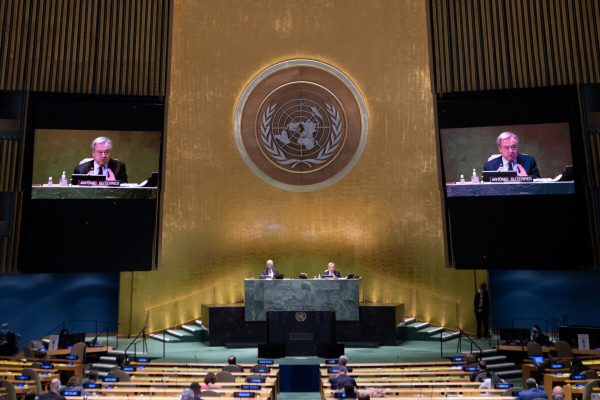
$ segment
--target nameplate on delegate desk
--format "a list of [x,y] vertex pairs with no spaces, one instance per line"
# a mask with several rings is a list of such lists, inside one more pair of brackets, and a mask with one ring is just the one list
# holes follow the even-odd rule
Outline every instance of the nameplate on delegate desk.
[[490,177],[490,182],[495,183],[504,182],[508,182],[512,183],[513,182],[518,183],[529,182],[533,182],[533,177],[531,176],[513,176],[509,177],[503,176],[492,176],[494,177]]
[[80,186],[98,186],[113,187],[117,187],[121,185],[121,181],[104,181],[84,180],[80,180],[78,184]]

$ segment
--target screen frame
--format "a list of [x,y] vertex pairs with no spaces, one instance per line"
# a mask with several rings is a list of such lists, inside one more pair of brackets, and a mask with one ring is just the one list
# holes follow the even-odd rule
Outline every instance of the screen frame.
[[[590,231],[589,218],[586,205],[586,184],[587,180],[580,113],[580,104],[577,86],[562,86],[561,87],[513,90],[504,90],[464,93],[449,93],[438,95],[436,105],[436,142],[438,158],[438,169],[445,239],[444,243],[446,266],[461,269],[587,269],[594,268],[590,242]],[[552,210],[552,204],[565,204],[571,209],[578,231],[577,242],[583,255],[573,262],[577,265],[569,264],[566,249],[556,261],[550,258],[538,261],[525,257],[523,262],[513,262],[509,259],[490,259],[481,251],[481,257],[463,257],[468,247],[469,232],[461,231],[457,227],[456,215],[465,216],[465,209],[472,207],[476,216],[485,215],[486,207],[496,207],[500,203],[494,198],[484,200],[478,197],[448,197],[446,186],[447,181],[444,160],[444,151],[441,130],[451,128],[465,128],[516,125],[545,124],[550,123],[568,123],[574,174],[575,195],[504,196],[508,204],[500,207],[534,207],[535,202],[545,203],[545,210]],[[505,238],[505,232],[498,235]],[[474,247],[473,252],[478,253],[478,249]],[[479,231],[470,236],[483,233]],[[520,249],[525,252],[534,250]]]
[[[88,95],[33,92],[29,94],[24,141],[24,157],[22,174],[20,178],[23,193],[19,255],[19,271],[25,273],[40,273],[105,272],[149,270],[157,268],[159,256],[163,189],[165,134],[165,120],[166,106],[164,97]],[[36,246],[29,241],[37,228],[33,226],[32,215],[40,201],[52,202],[77,201],[79,200],[35,200],[31,198],[34,155],[34,142],[36,129],[78,130],[106,132],[109,136],[110,131],[130,131],[159,132],[160,138],[158,162],[159,183],[153,208],[153,232],[144,232],[144,247],[151,253],[141,256],[133,262],[129,259],[126,264],[112,263],[111,257],[119,257],[109,255],[88,268],[78,269],[73,261],[70,266],[62,266],[56,261],[47,265],[38,265],[31,254]],[[86,154],[90,147],[81,150]],[[149,229],[147,223],[144,229]]]

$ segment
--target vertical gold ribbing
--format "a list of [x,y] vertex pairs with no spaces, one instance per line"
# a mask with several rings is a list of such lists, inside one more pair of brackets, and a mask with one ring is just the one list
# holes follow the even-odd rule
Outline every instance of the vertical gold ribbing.
[[166,32],[170,9],[170,0],[94,0],[82,1],[76,0],[30,1],[6,0],[0,3],[0,90],[21,90],[100,94],[115,94],[149,96],[166,96],[167,37]]
[[[26,94],[31,91],[64,93],[151,96],[166,96],[168,33],[171,4],[172,0],[2,0],[0,4],[0,91],[22,91]],[[14,137],[0,137],[0,191],[12,193],[12,223],[9,237],[0,237],[0,272],[16,272],[19,238],[21,203],[20,173],[22,169],[23,147],[19,134]]]
[[470,0],[460,1],[430,0],[432,43],[432,52],[435,89],[438,93],[483,90],[522,88],[583,83],[596,83],[600,81],[600,63],[598,59],[598,50],[600,43],[600,3],[592,0],[573,1],[563,0]]
[[[7,236],[0,236],[0,273],[14,273],[18,271],[16,265],[19,239],[18,236],[18,221],[20,217],[20,209],[21,205],[20,198],[21,194],[18,192],[19,172],[21,168],[22,158],[20,154],[22,147],[22,142],[19,136],[15,131],[15,136],[10,136],[0,137],[0,193],[4,194],[9,193],[11,197],[10,202],[7,206],[10,212],[7,216],[7,220],[0,220],[3,229],[7,229],[12,233]],[[0,216],[5,216],[4,212]]]

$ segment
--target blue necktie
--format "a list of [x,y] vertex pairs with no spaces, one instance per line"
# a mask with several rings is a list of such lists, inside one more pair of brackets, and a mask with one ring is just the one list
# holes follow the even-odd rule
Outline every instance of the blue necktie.
[[508,169],[509,171],[513,171],[513,161],[509,161],[508,164]]

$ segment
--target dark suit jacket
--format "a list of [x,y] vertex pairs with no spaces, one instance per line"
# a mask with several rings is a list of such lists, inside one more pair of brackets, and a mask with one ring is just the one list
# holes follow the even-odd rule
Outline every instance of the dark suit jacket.
[[[536,162],[534,158],[526,154],[519,154],[517,158],[517,163],[521,165],[525,170],[529,176],[533,176],[535,178],[541,178]],[[496,171],[502,164],[502,157],[500,156],[489,161],[484,165],[483,170],[486,171]]]
[[[483,293],[483,297],[482,308],[481,314],[485,314],[485,315],[489,314],[489,293],[486,289]],[[477,314],[478,310],[480,301],[482,294],[478,291],[475,296],[474,301],[474,310]]]
[[341,375],[337,377],[330,379],[330,382],[332,386],[332,389],[343,389],[346,382],[350,382],[354,387],[358,387],[357,386],[355,379],[347,375]]
[[549,398],[548,397],[544,390],[542,390],[538,388],[532,388],[527,390],[519,392],[519,398],[522,400],[545,399]]
[[39,400],[65,400],[65,397],[54,392],[46,392],[44,393],[39,395]]
[[[110,159],[107,166],[111,169],[115,176],[115,179],[126,184],[128,180],[125,163],[117,159]],[[74,170],[74,174],[88,174],[91,169],[92,171],[94,164],[94,160],[92,160],[78,165]]]
[[[334,273],[335,277],[339,278],[341,277],[341,273],[339,271],[335,270],[334,269]],[[329,270],[325,270],[322,276],[325,277],[331,276],[330,275]]]
[[[261,273],[261,277],[267,277],[269,275],[268,268],[265,268]],[[279,274],[279,272],[276,268],[272,268],[273,272],[273,276],[275,276]]]

